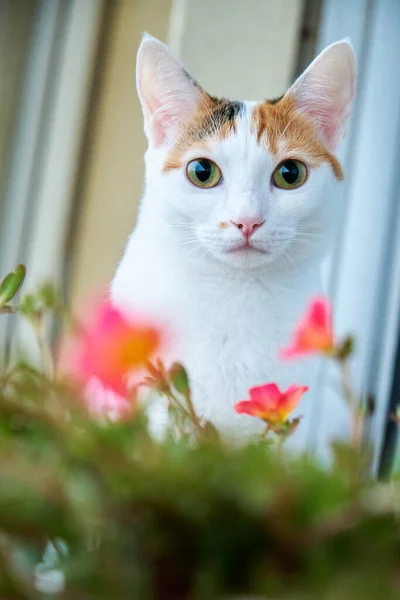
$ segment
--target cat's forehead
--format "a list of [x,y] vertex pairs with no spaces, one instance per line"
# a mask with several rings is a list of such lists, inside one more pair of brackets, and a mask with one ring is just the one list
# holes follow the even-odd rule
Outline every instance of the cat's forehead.
[[342,170],[339,162],[326,148],[310,119],[297,110],[293,100],[287,95],[276,99],[259,102],[247,101],[243,102],[217,98],[204,94],[201,98],[196,111],[181,126],[178,138],[169,152],[164,163],[164,172],[182,167],[187,153],[193,151],[207,151],[217,143],[232,140],[239,144],[255,144],[272,156],[275,162],[279,162],[287,158],[299,158],[307,161],[313,167],[317,167],[324,163],[329,163],[337,180],[342,178]]

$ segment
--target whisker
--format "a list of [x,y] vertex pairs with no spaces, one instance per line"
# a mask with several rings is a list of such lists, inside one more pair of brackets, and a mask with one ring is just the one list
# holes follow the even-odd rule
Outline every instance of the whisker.
[[288,252],[286,250],[283,255],[284,257],[288,259],[288,260],[291,264],[298,275],[298,265],[295,264],[292,258]]

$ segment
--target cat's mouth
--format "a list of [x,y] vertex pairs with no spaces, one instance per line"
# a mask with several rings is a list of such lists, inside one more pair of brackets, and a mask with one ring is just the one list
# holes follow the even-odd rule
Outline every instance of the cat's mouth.
[[268,252],[265,248],[261,248],[252,244],[249,240],[244,242],[226,250],[227,254],[250,254],[254,253],[259,254],[268,254]]

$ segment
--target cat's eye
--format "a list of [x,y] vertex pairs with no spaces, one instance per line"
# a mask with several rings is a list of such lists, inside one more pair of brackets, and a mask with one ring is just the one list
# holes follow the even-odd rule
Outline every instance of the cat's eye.
[[273,184],[277,187],[289,190],[297,188],[304,184],[307,178],[307,167],[303,162],[293,159],[287,159],[279,164],[273,172],[272,177]]
[[190,161],[186,168],[186,173],[188,178],[191,183],[198,187],[205,188],[213,188],[222,180],[222,174],[220,169],[216,163],[206,158],[200,158]]

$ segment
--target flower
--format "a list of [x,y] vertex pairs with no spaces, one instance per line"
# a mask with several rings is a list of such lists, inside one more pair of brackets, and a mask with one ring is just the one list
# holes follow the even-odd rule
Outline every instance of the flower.
[[74,351],[73,359],[75,374],[86,382],[96,379],[106,388],[121,396],[129,396],[129,374],[143,369],[146,364],[160,347],[161,333],[154,325],[145,322],[137,317],[128,321],[120,311],[108,302],[103,302],[95,308],[92,318],[79,338],[77,346]]
[[285,392],[281,392],[278,386],[274,383],[270,383],[258,387],[254,387],[249,390],[250,400],[245,400],[238,403],[234,406],[237,413],[258,417],[270,424],[276,424],[285,422],[290,414],[297,406],[302,396],[309,389],[305,386],[291,385]]
[[136,409],[136,399],[131,395],[129,399],[124,395],[117,394],[113,389],[106,387],[97,377],[92,377],[87,381],[84,392],[84,398],[85,404],[91,414],[96,417],[101,418],[105,417],[111,421],[119,421],[125,419],[129,419],[134,413]]
[[289,359],[306,354],[315,353],[329,354],[333,350],[334,346],[333,329],[332,331],[331,305],[327,299],[321,297],[317,297],[311,300],[305,315],[295,330],[291,344],[280,352],[281,359]]

